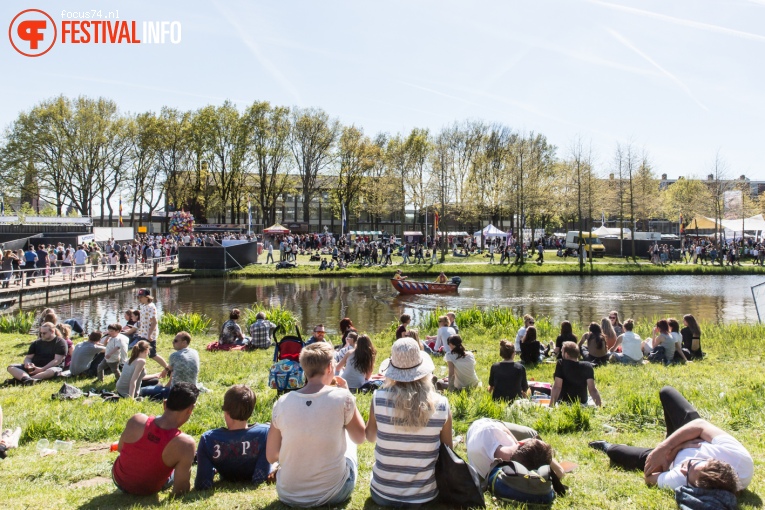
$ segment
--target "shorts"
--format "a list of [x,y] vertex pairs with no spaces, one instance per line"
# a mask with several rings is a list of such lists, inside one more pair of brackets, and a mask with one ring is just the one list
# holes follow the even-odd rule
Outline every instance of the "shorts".
[[[14,365],[10,365],[10,367],[17,368],[22,370],[26,373],[29,374],[29,370],[22,364],[12,364]],[[57,374],[62,372],[63,368],[59,366],[60,367],[54,367],[47,369],[52,371]]]

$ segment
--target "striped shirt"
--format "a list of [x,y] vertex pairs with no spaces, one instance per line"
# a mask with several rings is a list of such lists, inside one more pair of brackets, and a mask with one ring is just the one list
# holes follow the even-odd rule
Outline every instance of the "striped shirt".
[[440,443],[440,433],[449,415],[449,405],[446,397],[439,395],[437,399],[436,410],[429,420],[427,425],[419,430],[393,426],[393,401],[389,399],[388,390],[376,390],[373,400],[373,407],[378,429],[375,451],[375,462],[372,473],[371,488],[378,495],[389,500],[411,504],[425,503],[434,500],[438,494],[435,478],[435,469]]

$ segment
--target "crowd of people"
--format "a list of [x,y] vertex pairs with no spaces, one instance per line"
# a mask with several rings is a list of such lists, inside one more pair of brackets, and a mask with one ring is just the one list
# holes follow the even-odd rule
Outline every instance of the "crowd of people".
[[[193,489],[212,489],[216,472],[223,480],[253,484],[274,483],[280,501],[291,506],[308,507],[340,504],[349,499],[359,483],[357,446],[367,441],[375,443],[374,463],[368,489],[374,503],[395,508],[433,502],[438,495],[434,466],[441,445],[453,445],[452,412],[445,391],[469,390],[483,385],[476,372],[476,357],[467,347],[452,312],[439,317],[436,335],[420,337],[407,314],[401,315],[390,357],[380,362],[372,339],[358,330],[349,317],[339,322],[340,344],[333,347],[322,324],[315,325],[298,358],[307,382],[301,388],[281,395],[273,406],[270,423],[250,423],[257,397],[247,385],[235,384],[223,396],[222,414],[226,426],[204,432],[198,442],[180,430],[191,418],[202,387],[198,382],[200,360],[189,333],[177,332],[167,361],[157,352],[158,316],[150,289],[137,290],[138,308],[125,311],[124,323],[109,324],[104,334],[96,330],[72,347],[71,327],[49,310],[41,317],[38,334],[22,363],[7,367],[15,382],[26,385],[54,377],[86,375],[103,379],[108,372],[114,375],[117,395],[124,398],[149,398],[163,402],[160,416],[134,415],[128,421],[117,445],[118,454],[111,471],[116,488],[128,494],[148,495],[170,487],[175,495],[191,490],[194,459],[198,464]],[[577,337],[570,322],[563,321],[556,341],[544,342],[537,333],[534,316],[526,315],[514,341],[499,340],[499,360],[490,367],[487,389],[496,400],[509,401],[530,396],[525,368],[547,357],[556,364],[548,404],[571,403],[602,405],[595,383],[595,368],[608,363],[676,362],[702,359],[701,332],[692,315],[683,316],[683,329],[673,318],[658,320],[651,338],[641,339],[634,331],[634,320],[621,321],[615,311]],[[593,440],[589,446],[606,453],[615,465],[642,470],[647,484],[686,490],[691,498],[711,492],[722,498],[746,488],[753,476],[753,458],[733,436],[705,421],[677,391],[667,386],[659,392],[667,424],[667,438],[652,450]],[[492,493],[498,490],[498,471],[512,462],[532,471],[547,466],[558,484],[566,472],[554,457],[551,445],[541,440],[533,429],[486,418],[471,423],[465,439],[469,462]],[[238,322],[241,312],[234,308],[221,328],[220,341],[270,347],[274,326],[261,311],[245,336]],[[366,422],[358,409],[354,392],[374,391]],[[18,443],[19,431],[5,431],[0,442],[0,457]],[[440,379],[435,373],[434,357],[443,355],[447,370]],[[162,370],[148,375],[147,365],[152,359]],[[314,430],[322,430],[322,440],[316,440]]]

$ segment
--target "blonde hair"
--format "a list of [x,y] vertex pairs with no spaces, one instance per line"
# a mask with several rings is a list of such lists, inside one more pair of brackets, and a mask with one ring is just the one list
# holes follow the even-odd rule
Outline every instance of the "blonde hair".
[[327,366],[334,362],[334,349],[332,345],[327,342],[315,342],[302,349],[299,358],[299,362],[307,378],[310,378],[321,374],[326,371]]
[[608,317],[602,318],[601,325],[602,332],[606,337],[606,338],[612,341],[616,340],[616,332]]
[[58,323],[57,325],[56,323],[55,329],[59,331],[64,339],[70,339],[72,329],[70,325],[62,323]]
[[435,412],[438,395],[434,390],[430,374],[418,380],[410,382],[399,382],[387,378],[384,387],[387,391],[393,403],[393,415],[392,422],[395,427],[399,427],[419,429],[425,427]]

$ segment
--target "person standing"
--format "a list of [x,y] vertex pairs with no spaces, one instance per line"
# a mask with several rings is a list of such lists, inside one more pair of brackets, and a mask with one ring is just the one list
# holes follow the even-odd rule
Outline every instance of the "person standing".
[[[139,302],[139,311],[140,319],[137,325],[137,330],[133,342],[134,343],[140,340],[146,340],[150,346],[150,352],[149,357],[155,360],[164,368],[168,368],[167,362],[161,356],[157,354],[157,340],[159,335],[158,316],[158,312],[150,290],[145,288],[138,289],[137,297]],[[128,347],[132,348],[132,344]]]
[[273,263],[274,263],[273,252],[273,245],[271,241],[267,241],[266,243],[267,247],[267,255],[266,264]]
[[75,274],[74,279],[78,279],[81,274],[84,280],[86,277],[86,264],[88,260],[88,254],[82,245],[79,245],[77,249],[74,254]]
[[26,285],[30,285],[30,283],[34,282],[35,272],[36,265],[38,261],[38,257],[36,252],[34,250],[34,246],[30,244],[28,250],[24,254],[25,265],[24,267],[26,274]]

